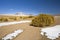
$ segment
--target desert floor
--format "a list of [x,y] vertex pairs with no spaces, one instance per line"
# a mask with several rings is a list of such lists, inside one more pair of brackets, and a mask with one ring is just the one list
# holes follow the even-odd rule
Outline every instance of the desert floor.
[[[45,37],[47,36],[42,36],[40,33],[40,27],[35,27],[28,25],[31,23],[22,23],[20,24],[8,25],[9,26],[0,27],[0,40],[1,40],[1,38],[10,33],[18,29],[23,29],[25,31],[19,35],[15,38],[12,40],[51,40]],[[59,18],[55,18],[55,25],[58,24],[59,26],[60,22],[60,19]],[[60,37],[56,39],[56,40],[60,40]]]

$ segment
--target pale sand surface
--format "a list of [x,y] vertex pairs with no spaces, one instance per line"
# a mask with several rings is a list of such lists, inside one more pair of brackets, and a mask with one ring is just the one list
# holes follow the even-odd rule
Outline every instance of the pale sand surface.
[[37,27],[29,26],[29,23],[25,23],[23,24],[19,24],[13,25],[2,27],[0,29],[0,39],[5,36],[5,35],[10,33],[14,31],[15,30],[19,29],[23,29],[25,31],[19,35],[14,39],[12,40],[40,40],[41,37],[40,36],[39,28]]
[[[43,36],[40,34],[40,30],[39,27],[35,27],[28,25],[31,23],[23,23],[21,24],[9,25],[8,26],[0,27],[0,40],[1,40],[1,38],[10,33],[18,29],[23,29],[25,31],[19,35],[15,38],[12,40],[51,40],[49,39],[45,36]],[[55,18],[56,23],[54,24],[60,24],[60,19],[59,18]],[[60,40],[60,37],[56,39],[56,40]],[[58,21],[58,19],[59,19],[59,20]]]

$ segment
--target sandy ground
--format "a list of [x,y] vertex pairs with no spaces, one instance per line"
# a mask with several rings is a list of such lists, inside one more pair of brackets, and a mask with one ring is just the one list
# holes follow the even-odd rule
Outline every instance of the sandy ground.
[[[19,35],[15,38],[12,40],[51,40],[49,39],[45,36],[42,36],[40,33],[40,28],[39,27],[35,27],[28,25],[31,23],[21,23],[23,24],[18,24],[10,25],[2,27],[0,27],[0,40],[1,40],[1,38],[10,33],[18,29],[23,29],[25,31]],[[55,25],[57,24],[60,24],[60,19],[59,18],[55,18],[55,22],[56,20]],[[60,40],[60,37],[56,39],[56,40]]]
[[39,28],[37,27],[29,26],[29,23],[23,23],[25,24],[21,24],[11,25],[3,27],[0,28],[0,39],[6,35],[14,31],[15,30],[19,29],[23,29],[25,31],[19,35],[14,39],[12,40],[40,40],[40,35]]

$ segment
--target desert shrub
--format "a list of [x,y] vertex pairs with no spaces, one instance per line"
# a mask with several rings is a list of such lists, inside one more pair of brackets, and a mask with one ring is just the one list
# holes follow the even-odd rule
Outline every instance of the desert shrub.
[[34,18],[31,23],[32,26],[42,27],[47,26],[49,26],[53,24],[54,22],[54,17],[52,15],[44,14],[40,14]]
[[20,18],[22,18],[21,15]]
[[15,17],[14,20],[19,21],[20,19],[20,17]]
[[10,19],[3,17],[2,17],[1,21],[4,22],[6,22]]
[[2,18],[0,18],[0,21],[2,21]]
[[7,22],[9,19],[5,17],[1,17],[0,20],[0,22]]
[[22,17],[22,19],[27,19],[29,17]]
[[32,18],[34,16],[30,16],[27,18]]

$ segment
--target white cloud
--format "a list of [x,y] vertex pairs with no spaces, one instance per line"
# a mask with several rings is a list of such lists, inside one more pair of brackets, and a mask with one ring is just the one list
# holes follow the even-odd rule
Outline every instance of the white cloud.
[[15,9],[11,9],[9,10],[13,10]]

